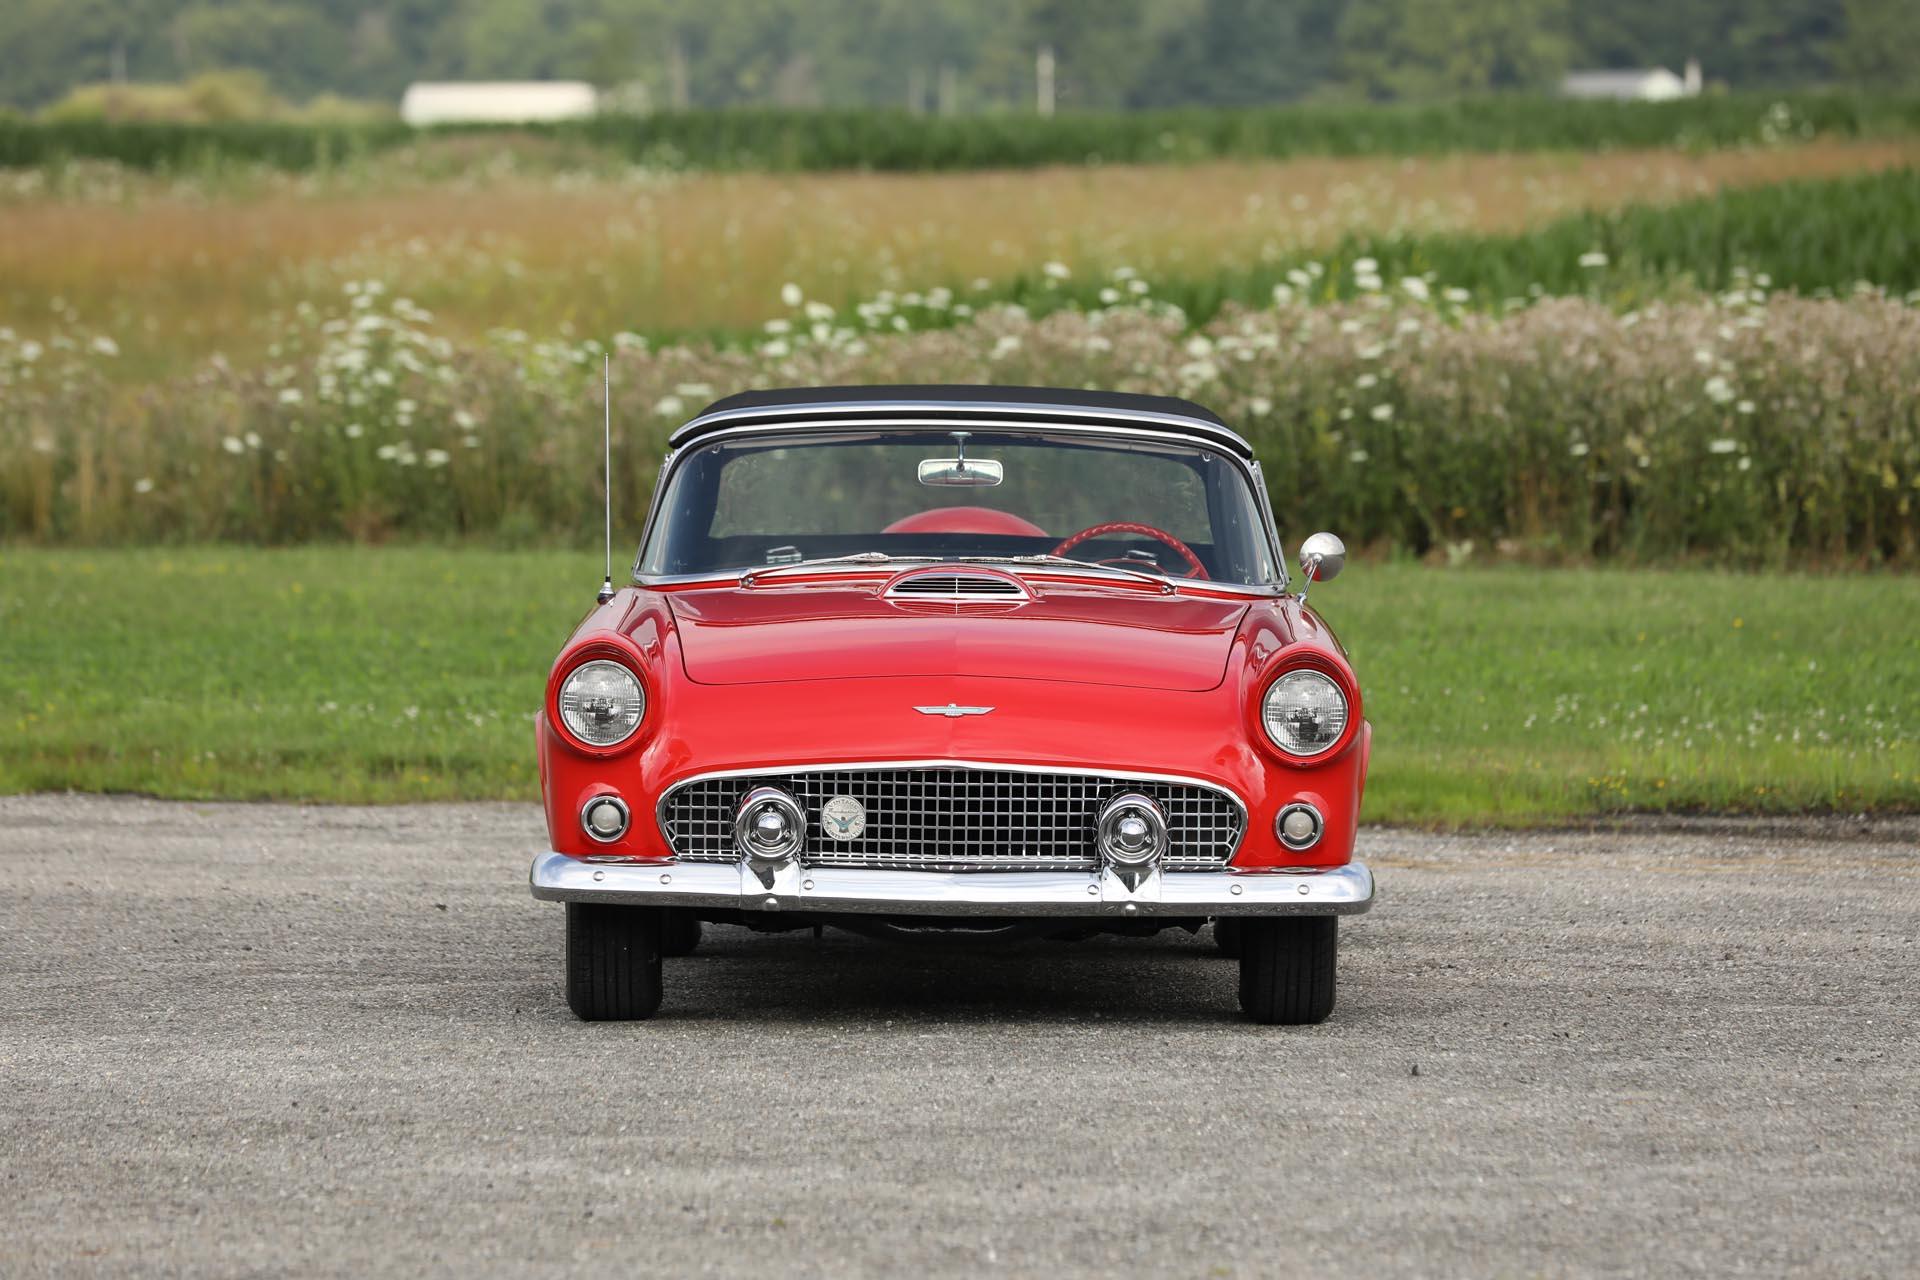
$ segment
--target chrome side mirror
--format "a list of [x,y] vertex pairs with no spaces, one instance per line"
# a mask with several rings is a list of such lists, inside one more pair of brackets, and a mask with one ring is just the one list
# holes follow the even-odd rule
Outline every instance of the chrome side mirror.
[[[1301,545],[1300,562],[1302,572],[1308,586],[1315,582],[1330,581],[1343,570],[1345,559],[1345,547],[1341,539],[1329,532],[1322,531],[1309,536]],[[1308,592],[1304,585],[1299,595],[1303,602]]]

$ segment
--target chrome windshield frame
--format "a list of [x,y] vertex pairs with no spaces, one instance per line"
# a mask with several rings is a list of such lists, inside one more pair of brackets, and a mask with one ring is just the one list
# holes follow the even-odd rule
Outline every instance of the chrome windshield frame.
[[[695,441],[685,439],[689,428],[705,420],[698,419],[673,434],[676,444],[663,459],[633,563],[632,582],[645,586],[736,582],[763,565],[672,575],[642,573],[640,560],[660,518],[672,475],[688,456],[710,444],[733,439],[808,434],[828,434],[853,438],[903,429],[928,430],[950,427],[951,416],[925,416],[971,411],[980,429],[1010,434],[1065,435],[1186,445],[1221,456],[1234,466],[1249,484],[1277,581],[1256,584],[1204,581],[1205,588],[1253,596],[1276,596],[1288,593],[1291,581],[1259,460],[1222,446],[1215,429],[1206,432],[1181,428],[1186,420],[1156,415],[1126,415],[1113,421],[1087,422],[1005,419],[998,415],[1019,407],[926,402],[901,407],[902,412],[873,416],[873,405],[820,405],[778,422],[756,421],[704,431]],[[1067,573],[1064,567],[1014,564],[1015,571]],[[1134,419],[1152,418],[1153,426],[1142,425]],[[1169,579],[1177,586],[1184,580]]]

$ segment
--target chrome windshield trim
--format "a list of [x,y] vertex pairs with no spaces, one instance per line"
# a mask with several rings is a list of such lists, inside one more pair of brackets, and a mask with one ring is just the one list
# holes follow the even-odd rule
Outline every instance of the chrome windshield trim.
[[983,772],[1009,772],[1038,775],[1049,774],[1108,779],[1125,782],[1154,782],[1193,787],[1214,792],[1234,805],[1240,814],[1241,835],[1227,855],[1229,861],[1238,854],[1249,829],[1249,812],[1245,801],[1229,787],[1214,781],[1183,775],[1077,766],[1039,765],[960,759],[910,759],[902,760],[866,760],[795,765],[766,765],[747,768],[706,771],[677,779],[662,790],[655,807],[656,828],[666,848],[673,845],[665,823],[668,801],[680,790],[699,783],[723,779],[746,779],[791,775],[882,770],[943,769]]
[[989,419],[1009,414],[1043,420],[1055,418],[1060,426],[1099,430],[1100,426],[1070,419],[1097,419],[1124,429],[1131,423],[1153,424],[1171,428],[1174,434],[1210,438],[1233,447],[1250,459],[1254,452],[1249,440],[1227,426],[1196,417],[1151,411],[1062,404],[1040,404],[1014,399],[1006,401],[946,401],[926,399],[902,399],[883,401],[837,401],[734,409],[699,415],[672,432],[668,441],[674,448],[721,433],[711,425],[746,420],[776,431],[818,425],[820,420],[855,415],[863,422],[868,414],[880,416],[919,413],[932,413]]
[[548,901],[595,901],[714,910],[889,915],[1059,917],[1063,916],[1196,917],[1360,914],[1370,910],[1375,896],[1374,877],[1364,863],[1258,872],[1151,872],[1130,883],[1109,869],[1085,872],[954,872],[808,867],[789,862],[774,870],[771,885],[745,863],[671,863],[602,865],[550,851],[535,856],[528,874],[532,897]]
[[[637,583],[709,578],[735,578],[760,566],[745,566],[720,574],[648,575],[641,572],[640,560],[657,524],[672,471],[697,449],[723,439],[756,435],[776,435],[790,431],[853,432],[909,427],[937,427],[947,425],[945,420],[916,420],[909,417],[865,418],[849,421],[811,417],[804,421],[789,423],[757,422],[718,429],[686,444],[680,444],[687,427],[673,433],[674,446],[662,464],[634,559],[632,580]],[[1254,491],[1255,509],[1260,516],[1277,582],[1256,584],[1215,583],[1210,580],[1208,585],[1240,589],[1257,588],[1259,594],[1285,593],[1290,583],[1270,497],[1257,459],[1220,448],[1219,442],[1194,429],[1148,430],[1118,422],[1097,424],[1046,422],[1000,423],[1009,430],[1070,434],[1121,439],[1138,438],[1215,448],[1238,469]],[[1112,416],[1136,416],[1192,426],[1198,420],[1150,414],[1122,415],[1115,411]],[[793,411],[817,415],[858,406],[803,406]],[[752,410],[709,415],[714,421],[772,411]],[[916,401],[906,408],[924,410],[941,406]]]
[[[673,575],[635,574],[632,580],[638,585],[650,587],[699,586],[739,586],[741,576],[763,576],[766,566],[738,570]],[[1010,572],[1043,581],[1050,577],[1065,580],[1088,577],[1110,577],[1118,584],[1134,585],[1133,580],[1109,567],[1088,563],[1084,572],[1060,566],[1006,565]],[[1253,599],[1278,598],[1287,594],[1286,586],[1277,583],[1241,584],[1211,580],[1169,579],[1177,594],[1182,585]],[[897,567],[871,564],[822,564],[813,567],[817,573],[844,573],[870,577],[886,577],[897,571]],[[931,561],[932,567],[952,563],[967,563],[959,560]]]

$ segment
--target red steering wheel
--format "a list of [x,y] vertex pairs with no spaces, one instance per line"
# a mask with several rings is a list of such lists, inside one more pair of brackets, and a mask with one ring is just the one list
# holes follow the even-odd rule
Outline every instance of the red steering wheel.
[[1206,580],[1209,576],[1201,561],[1189,546],[1169,532],[1147,524],[1121,521],[1114,521],[1094,525],[1066,538],[1051,553],[1057,556],[1064,556],[1072,549],[1094,538],[1111,533],[1137,534],[1153,538],[1168,546],[1187,562],[1191,572],[1185,576]]

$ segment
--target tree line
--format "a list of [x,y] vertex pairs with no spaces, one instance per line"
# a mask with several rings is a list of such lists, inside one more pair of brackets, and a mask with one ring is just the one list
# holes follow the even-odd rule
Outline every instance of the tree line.
[[38,109],[89,82],[178,82],[215,69],[251,69],[291,99],[327,94],[391,103],[413,79],[588,79],[644,107],[885,106],[952,115],[1036,109],[1040,50],[1048,51],[1054,100],[1061,110],[1342,101],[1429,100],[1507,90],[1548,91],[1568,68],[1703,65],[1709,82],[1747,90],[1841,84],[1892,89],[1920,85],[1920,18],[1908,0],[1231,0],[9,0],[0,10],[0,103]]

